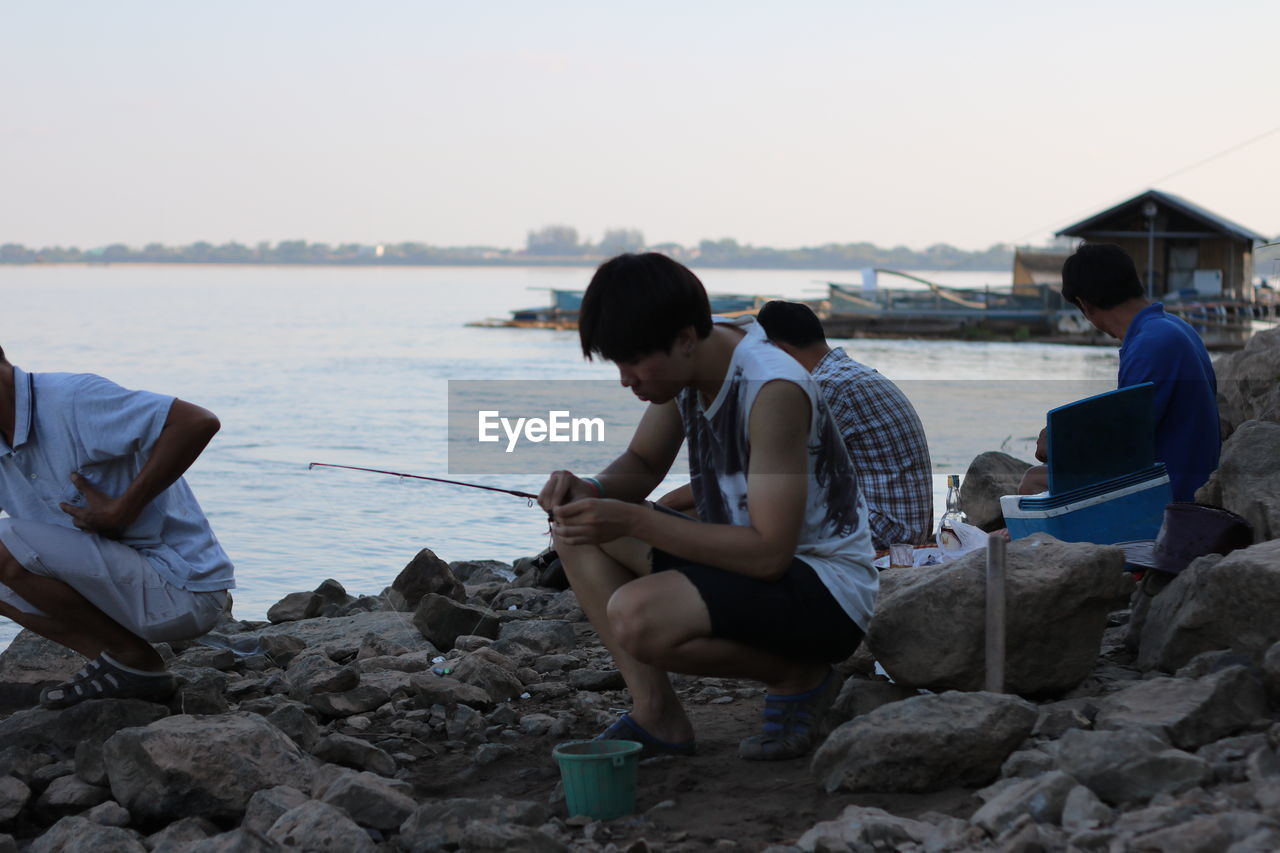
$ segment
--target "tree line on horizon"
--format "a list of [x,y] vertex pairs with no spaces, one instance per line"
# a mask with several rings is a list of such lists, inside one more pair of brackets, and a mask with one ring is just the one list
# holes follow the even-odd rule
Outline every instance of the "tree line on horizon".
[[576,228],[564,225],[549,225],[529,231],[523,250],[484,246],[441,247],[419,242],[372,244],[345,243],[335,245],[297,240],[257,243],[254,247],[233,241],[218,245],[203,241],[177,247],[154,243],[137,248],[118,243],[85,250],[73,247],[30,248],[16,243],[0,244],[0,264],[54,263],[200,263],[350,265],[593,265],[620,252],[656,250],[694,267],[801,269],[856,269],[871,267],[929,270],[983,270],[1006,269],[1012,265],[1014,247],[1002,243],[974,252],[939,243],[918,251],[904,246],[884,248],[865,241],[786,249],[740,244],[735,239],[703,240],[693,247],[671,242],[648,244],[640,230],[632,228],[607,229],[598,243],[582,239]]

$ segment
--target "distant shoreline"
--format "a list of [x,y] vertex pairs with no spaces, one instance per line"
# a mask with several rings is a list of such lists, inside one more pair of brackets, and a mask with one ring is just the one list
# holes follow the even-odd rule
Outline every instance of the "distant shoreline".
[[[471,261],[453,260],[437,262],[359,261],[192,261],[170,260],[155,261],[137,260],[105,261],[0,261],[0,268],[17,267],[138,267],[165,266],[188,267],[256,267],[415,268],[532,267],[593,268],[608,258],[492,259]],[[689,261],[685,264],[693,269],[828,271],[847,270],[852,275],[858,273],[860,268],[821,265],[706,263]],[[1009,275],[1011,270],[1004,268],[933,267],[921,265],[911,265],[903,269],[919,272],[952,273],[990,273]]]

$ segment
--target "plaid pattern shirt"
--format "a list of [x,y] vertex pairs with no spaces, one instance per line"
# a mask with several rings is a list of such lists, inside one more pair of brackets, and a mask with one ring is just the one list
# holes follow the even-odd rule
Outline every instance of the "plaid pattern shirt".
[[851,359],[842,348],[834,348],[816,365],[811,377],[818,383],[841,432],[868,505],[875,548],[884,550],[892,543],[924,544],[932,532],[933,511],[931,461],[922,423],[910,401],[894,383],[871,368]]

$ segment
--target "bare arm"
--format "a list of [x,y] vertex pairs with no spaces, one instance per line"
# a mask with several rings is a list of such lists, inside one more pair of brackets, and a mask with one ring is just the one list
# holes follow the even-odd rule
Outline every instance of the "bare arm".
[[[674,401],[659,405],[651,405],[646,409],[626,451],[609,464],[596,478],[601,484],[603,495],[623,502],[640,503],[665,478],[683,441],[683,429],[676,405]],[[546,510],[580,499],[600,497],[593,488],[570,471],[554,471],[539,495],[539,504]]]
[[655,504],[677,511],[686,513],[696,509],[696,503],[693,495],[691,483],[687,483],[667,493],[657,500]]
[[190,467],[220,428],[220,422],[212,412],[182,400],[174,399],[164,425],[143,466],[126,491],[118,496],[107,496],[78,473],[70,475],[72,482],[86,498],[86,506],[80,507],[65,503],[61,504],[62,510],[72,517],[77,528],[111,537],[119,536],[141,513],[146,506],[171,485]]
[[572,544],[598,544],[631,535],[663,550],[696,562],[767,580],[779,578],[791,563],[798,543],[807,493],[807,441],[810,413],[809,401],[803,390],[788,381],[772,381],[762,389],[750,414],[751,460],[748,475],[748,497],[752,524],[744,526],[716,524],[687,520],[656,511],[648,506],[609,500],[585,500],[561,506],[555,512],[557,536]]

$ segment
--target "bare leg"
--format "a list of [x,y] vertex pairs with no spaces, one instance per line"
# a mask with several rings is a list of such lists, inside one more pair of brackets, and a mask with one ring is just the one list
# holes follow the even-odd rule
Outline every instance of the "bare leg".
[[669,672],[711,676],[748,678],[765,683],[774,694],[800,693],[819,685],[829,668],[823,663],[790,659],[733,641],[710,637],[710,615],[695,586],[680,572],[647,573],[648,546],[634,540],[621,540],[601,548],[594,546],[556,546],[581,606],[615,660],[632,694],[635,721],[661,740],[683,742],[692,738],[692,726],[670,683]]
[[0,614],[46,638],[92,659],[105,651],[124,665],[148,671],[164,670],[163,660],[149,644],[123,627],[92,604],[73,588],[61,581],[29,572],[16,560],[4,545],[0,542],[0,582],[48,615],[26,613],[0,603]]

